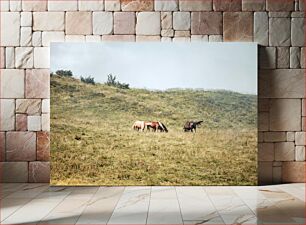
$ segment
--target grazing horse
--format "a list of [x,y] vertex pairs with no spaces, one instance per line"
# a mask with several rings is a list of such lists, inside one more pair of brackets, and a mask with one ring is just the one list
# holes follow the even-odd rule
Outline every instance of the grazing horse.
[[145,122],[143,121],[137,121],[133,124],[132,129],[139,131],[144,131],[145,127]]
[[154,132],[158,131],[159,130],[161,132],[166,132],[167,134],[168,130],[164,124],[158,121],[156,122],[145,122],[145,128],[146,126],[149,131],[152,128]]
[[187,121],[184,126],[184,128],[183,128],[185,132],[191,131],[191,132],[195,131],[196,133],[196,130],[197,126],[201,124],[203,121],[197,121],[199,122],[193,121]]

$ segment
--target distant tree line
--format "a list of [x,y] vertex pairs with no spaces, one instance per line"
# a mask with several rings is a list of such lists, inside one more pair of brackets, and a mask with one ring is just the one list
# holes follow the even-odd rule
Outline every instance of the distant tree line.
[[[105,83],[106,85],[116,87],[122,89],[129,89],[129,84],[125,83],[122,83],[117,80],[116,76],[114,76],[111,74],[109,74],[107,78],[107,82]],[[72,71],[68,70],[57,70],[55,73],[56,75],[64,77],[72,77],[73,75]],[[90,76],[85,77],[81,76],[80,78],[81,82],[88,84],[90,84],[95,85],[96,83],[94,79],[94,77]],[[51,76],[55,74],[51,73]]]

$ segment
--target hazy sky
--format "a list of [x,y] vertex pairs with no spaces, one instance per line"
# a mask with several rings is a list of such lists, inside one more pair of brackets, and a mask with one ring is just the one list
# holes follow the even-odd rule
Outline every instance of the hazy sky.
[[257,45],[253,43],[158,43],[150,42],[152,43],[51,43],[51,71],[55,71],[61,69],[71,70],[76,77],[85,76],[93,76],[96,82],[104,83],[107,79],[107,75],[111,73],[116,76],[120,82],[128,83],[132,87],[164,90],[171,88],[192,88],[215,89],[224,89],[242,93],[257,94]]

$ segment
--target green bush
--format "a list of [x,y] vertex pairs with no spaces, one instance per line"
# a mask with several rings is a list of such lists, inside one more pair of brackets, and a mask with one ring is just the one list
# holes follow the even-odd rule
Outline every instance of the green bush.
[[129,84],[123,83],[118,82],[120,81],[116,81],[117,78],[111,74],[109,74],[108,77],[106,84],[106,85],[116,87],[122,89],[129,89]]
[[57,70],[56,73],[58,76],[70,77],[74,76],[73,75],[72,71],[68,70]]
[[81,76],[80,78],[82,82],[89,84],[91,84],[95,85],[95,82],[93,77],[89,76],[87,77],[83,77]]

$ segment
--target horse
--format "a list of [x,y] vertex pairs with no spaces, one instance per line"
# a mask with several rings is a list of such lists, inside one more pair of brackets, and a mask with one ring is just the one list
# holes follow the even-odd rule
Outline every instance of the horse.
[[199,122],[193,121],[187,121],[184,126],[183,130],[186,132],[191,131],[191,132],[195,131],[196,133],[196,130],[197,126],[201,124],[203,121],[197,121]]
[[133,124],[132,129],[139,131],[144,131],[145,127],[145,122],[143,121],[137,121]]
[[154,132],[158,131],[159,130],[161,132],[166,132],[167,134],[168,130],[164,124],[158,121],[156,122],[145,122],[145,128],[146,126],[147,130],[150,130],[152,128]]

